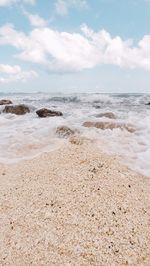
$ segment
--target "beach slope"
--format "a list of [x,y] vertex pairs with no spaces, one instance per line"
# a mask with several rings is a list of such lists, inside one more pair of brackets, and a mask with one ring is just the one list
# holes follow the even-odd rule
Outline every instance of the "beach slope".
[[78,265],[123,266],[121,265],[150,266],[150,198],[149,199],[150,188],[148,179],[133,172],[119,162],[118,158],[101,153],[93,142],[87,140],[77,141],[73,141],[59,150],[50,153],[46,153],[37,158],[12,165],[0,165],[0,265],[13,265],[17,266],[32,265]]

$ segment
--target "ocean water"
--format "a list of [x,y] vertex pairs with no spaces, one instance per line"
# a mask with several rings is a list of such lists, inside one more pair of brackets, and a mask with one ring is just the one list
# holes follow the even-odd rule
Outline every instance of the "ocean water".
[[[51,94],[41,93],[5,94],[0,93],[0,99],[10,99],[15,104],[25,104],[29,106],[31,110],[31,113],[21,116],[10,114],[4,114],[2,111],[5,106],[0,106],[0,163],[14,163],[20,160],[34,157],[46,151],[51,151],[60,147],[69,140],[59,138],[56,134],[56,127],[64,125],[79,130],[81,135],[95,140],[99,148],[111,154],[120,155],[129,167],[145,175],[150,177],[150,105],[146,105],[146,103],[150,102],[150,94],[101,94],[97,93],[79,94]],[[86,128],[82,126],[85,121],[98,121],[130,124],[135,130],[133,133],[129,132],[125,129],[116,128],[112,130],[108,129],[103,130],[94,128]],[[35,111],[43,107],[49,108],[53,110],[58,110],[63,112],[63,117],[42,118],[38,118]],[[105,117],[97,118],[97,115],[104,112],[112,112],[116,115],[117,119],[113,120]]]

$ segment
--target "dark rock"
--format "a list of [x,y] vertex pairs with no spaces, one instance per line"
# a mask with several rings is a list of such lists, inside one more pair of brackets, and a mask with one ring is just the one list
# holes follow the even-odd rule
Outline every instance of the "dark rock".
[[104,122],[94,122],[86,121],[88,122],[84,122],[83,125],[85,127],[91,128],[94,127],[98,129],[103,129],[101,130],[110,129],[112,130],[118,128],[122,129],[126,129],[128,131],[132,133],[136,131],[135,130],[131,125],[127,124],[120,123]]
[[3,99],[1,100],[0,101],[0,105],[7,105],[12,104],[12,101],[4,99]]
[[146,104],[146,105],[150,105],[150,102],[149,102],[147,103]]
[[66,138],[71,136],[75,134],[76,132],[68,127],[66,126],[60,126],[62,127],[58,127],[56,131],[56,133],[59,137],[63,137]]
[[106,113],[101,113],[96,116],[97,117],[101,118],[99,117],[105,117],[111,119],[116,119],[117,118],[114,113],[110,112],[104,112]]
[[101,109],[101,106],[99,105],[94,105],[93,107],[97,109]]
[[54,111],[44,108],[41,109],[36,111],[36,113],[39,117],[43,118],[47,117],[62,116],[63,115],[62,112],[58,111]]
[[6,105],[3,111],[5,113],[10,113],[18,115],[23,115],[30,112],[30,111],[29,107],[23,104],[19,105],[15,105],[9,106]]

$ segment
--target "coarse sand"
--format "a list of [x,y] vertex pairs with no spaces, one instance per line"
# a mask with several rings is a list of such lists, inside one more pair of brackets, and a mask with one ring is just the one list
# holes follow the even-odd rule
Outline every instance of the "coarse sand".
[[9,165],[0,165],[0,265],[25,266],[32,265],[39,266],[44,265],[69,266],[83,266],[87,265],[102,266],[122,266],[126,265],[143,266],[150,266],[150,179],[133,172],[123,165],[116,156],[110,156],[101,152],[92,141],[87,140],[77,141],[72,139],[68,144],[58,150],[44,154],[36,158]]

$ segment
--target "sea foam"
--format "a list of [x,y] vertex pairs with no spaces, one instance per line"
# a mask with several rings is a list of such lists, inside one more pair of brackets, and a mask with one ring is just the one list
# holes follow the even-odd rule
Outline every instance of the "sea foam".
[[[13,114],[7,114],[1,113],[4,107],[0,105],[0,163],[12,163],[20,160],[34,157],[46,151],[50,151],[60,147],[66,140],[57,138],[56,131],[57,127],[65,125],[78,130],[80,134],[96,140],[100,149],[102,149],[106,152],[122,156],[125,163],[135,170],[145,175],[150,177],[150,106],[145,104],[150,102],[150,94],[101,94],[97,93],[81,94],[49,94],[43,93],[27,94],[13,94],[3,95],[0,97],[10,99],[15,104],[25,103],[30,107],[31,113],[22,116],[18,116]],[[129,133],[126,129],[116,128],[112,130],[110,129],[103,130],[95,128],[87,128],[83,127],[83,123],[87,121],[98,122],[109,122],[113,120],[106,117],[102,117],[98,118],[97,115],[106,112],[113,112],[117,118],[113,122],[118,123],[123,123],[132,125],[135,129],[135,132]],[[63,117],[55,117],[42,119],[38,118],[35,111],[41,107],[49,108],[53,110],[58,110],[63,112]]]

